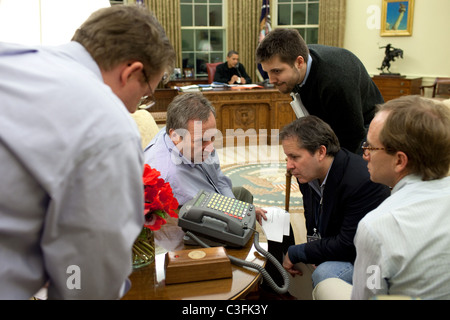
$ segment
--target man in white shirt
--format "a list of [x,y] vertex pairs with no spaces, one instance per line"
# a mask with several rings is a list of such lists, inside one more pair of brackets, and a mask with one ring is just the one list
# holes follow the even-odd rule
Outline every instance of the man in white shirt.
[[450,167],[450,111],[444,104],[416,96],[408,96],[392,100],[382,105],[370,125],[367,142],[363,147],[364,156],[368,163],[371,180],[392,187],[392,194],[378,208],[369,213],[360,221],[354,241],[357,253],[354,269],[352,299],[367,299],[377,295],[398,295],[426,299],[450,299],[450,274],[447,269],[450,263],[450,179],[447,175]]
[[114,6],[97,11],[78,29],[70,43],[55,47],[28,47],[0,42],[0,177],[0,299],[30,299],[41,287],[48,286],[48,299],[118,299],[125,291],[128,275],[132,272],[131,260],[132,246],[143,225],[143,157],[139,132],[129,112],[134,112],[142,97],[151,95],[165,73],[173,68],[175,57],[174,51],[157,19],[145,9],[132,6]]

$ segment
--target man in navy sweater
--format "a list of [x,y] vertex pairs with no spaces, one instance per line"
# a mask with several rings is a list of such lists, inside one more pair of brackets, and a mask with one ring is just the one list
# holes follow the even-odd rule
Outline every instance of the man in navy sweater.
[[296,29],[275,29],[269,33],[259,45],[256,51],[256,63],[260,63],[269,76],[270,83],[274,84],[281,93],[290,93],[306,114],[316,115],[330,125],[337,136],[342,147],[356,153],[362,154],[361,145],[366,136],[368,127],[374,116],[376,105],[383,103],[383,98],[361,61],[353,53],[341,48],[319,45],[307,45]]

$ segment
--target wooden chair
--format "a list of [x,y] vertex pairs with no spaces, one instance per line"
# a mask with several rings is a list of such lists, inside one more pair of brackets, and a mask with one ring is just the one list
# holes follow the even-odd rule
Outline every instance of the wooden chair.
[[292,175],[290,171],[288,170],[287,169],[285,174],[286,178],[286,190],[285,205],[285,209],[288,213],[289,211],[290,201],[291,185]]
[[434,82],[433,85],[426,86],[422,86],[420,87],[421,91],[421,95],[423,96],[425,92],[425,88],[431,88],[433,89],[432,94],[432,98],[450,98],[450,78],[448,77],[437,77]]
[[212,83],[214,80],[214,76],[216,71],[216,67],[220,64],[224,63],[222,62],[218,62],[216,63],[206,63],[207,72],[208,76],[208,83]]

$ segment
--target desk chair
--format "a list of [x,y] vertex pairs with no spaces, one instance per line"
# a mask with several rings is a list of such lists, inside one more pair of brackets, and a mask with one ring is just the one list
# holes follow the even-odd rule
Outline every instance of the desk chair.
[[438,97],[439,98],[450,98],[450,78],[446,77],[437,77],[434,82],[433,85],[426,86],[422,86],[420,87],[422,97],[424,94],[425,88],[431,88],[433,89],[432,94],[432,98]]
[[220,64],[224,63],[222,62],[219,62],[215,63],[206,63],[208,78],[208,83],[211,84],[214,80],[214,76],[216,71],[216,67]]
[[135,120],[141,135],[141,143],[143,149],[148,145],[153,138],[160,130],[153,117],[147,110],[143,110],[141,109],[131,114],[132,118]]

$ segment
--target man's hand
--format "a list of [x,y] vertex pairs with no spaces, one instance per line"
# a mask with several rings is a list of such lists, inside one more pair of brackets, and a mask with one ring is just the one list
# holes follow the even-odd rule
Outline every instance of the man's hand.
[[283,266],[286,270],[288,272],[293,276],[298,275],[302,276],[303,274],[301,271],[294,268],[294,264],[290,261],[288,254],[286,254],[283,262]]
[[233,75],[229,83],[229,84],[233,84],[238,81],[239,77],[237,75]]
[[267,211],[261,208],[257,207],[255,207],[256,217],[256,218],[260,225],[262,225],[262,219],[267,220],[265,213],[267,213]]

